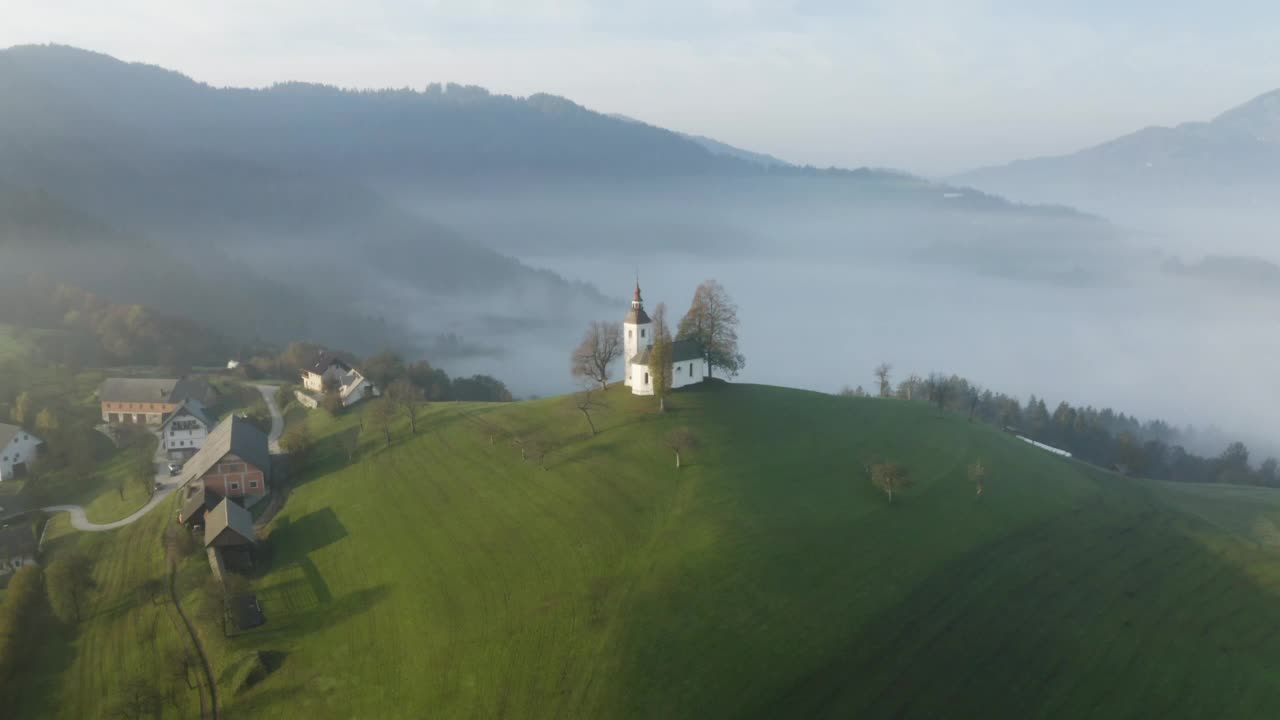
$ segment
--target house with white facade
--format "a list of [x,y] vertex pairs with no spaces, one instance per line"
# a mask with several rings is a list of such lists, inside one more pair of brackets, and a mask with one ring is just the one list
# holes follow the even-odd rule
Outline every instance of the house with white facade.
[[6,424],[0,424],[0,481],[6,481],[23,474],[30,469],[32,463],[36,458],[43,441],[39,438],[20,427]]
[[[635,395],[653,395],[653,390],[650,357],[652,352],[654,327],[652,321],[644,310],[640,287],[637,281],[630,309],[623,320],[624,362],[624,383]],[[671,345],[671,390],[701,382],[706,378],[708,369],[704,351],[699,343],[686,340],[676,340]]]
[[15,572],[25,566],[36,563],[37,542],[30,525],[24,522],[12,527],[0,528],[0,576],[5,576]]
[[212,421],[207,417],[203,403],[194,399],[187,399],[175,410],[166,416],[159,429],[163,449],[172,460],[183,460],[193,455],[202,447],[212,425]]
[[342,359],[322,351],[313,365],[300,371],[303,387],[315,397],[322,396],[328,387],[332,387],[338,394],[345,408],[368,398],[377,397],[380,393],[373,383]]

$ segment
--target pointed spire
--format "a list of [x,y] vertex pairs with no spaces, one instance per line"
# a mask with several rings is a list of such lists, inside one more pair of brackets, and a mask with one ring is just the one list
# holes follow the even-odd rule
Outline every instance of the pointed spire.
[[637,277],[633,299],[633,302],[638,303],[642,302],[641,291],[639,283]]

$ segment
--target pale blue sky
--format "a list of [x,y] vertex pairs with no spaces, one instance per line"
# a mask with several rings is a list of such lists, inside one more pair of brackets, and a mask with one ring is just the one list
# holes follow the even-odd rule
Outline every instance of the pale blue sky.
[[1216,2],[1067,0],[860,0],[598,2],[594,0],[436,0],[432,1],[230,0],[214,3],[149,0],[0,0],[0,46],[38,42],[65,43],[169,67],[215,85],[262,85],[281,80],[307,80],[353,87],[421,87],[433,81],[456,81],[520,96],[545,90],[590,106],[812,164],[892,166],[931,175],[1027,156],[1067,151],[1148,125],[1203,119],[1280,85],[1280,3],[1250,0]]

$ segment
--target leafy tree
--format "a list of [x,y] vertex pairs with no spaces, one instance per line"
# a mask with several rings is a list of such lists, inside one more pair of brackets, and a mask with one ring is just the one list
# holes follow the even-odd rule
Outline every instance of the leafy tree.
[[593,320],[589,325],[582,339],[571,355],[570,369],[572,376],[586,379],[599,383],[601,389],[607,389],[611,367],[621,356],[623,352],[620,323]]
[[405,364],[400,355],[390,350],[386,350],[366,359],[361,366],[361,372],[381,391],[387,389],[393,381],[405,374]]
[[461,401],[492,402],[511,402],[513,397],[503,382],[486,375],[476,375],[469,378],[455,378],[451,385],[451,399]]
[[34,401],[29,393],[24,391],[17,396],[11,414],[12,419],[15,424],[26,427],[35,419]]
[[319,404],[322,409],[332,417],[337,417],[342,413],[345,407],[337,389],[335,388],[326,388],[321,399]]
[[665,438],[665,445],[674,452],[676,469],[682,468],[682,453],[695,449],[699,443],[699,438],[692,430],[686,427],[682,427],[671,431]]
[[892,386],[890,378],[892,367],[889,363],[882,362],[874,369],[874,375],[877,381],[879,397],[884,398],[892,397]]
[[870,466],[870,476],[872,484],[887,495],[889,503],[893,502],[894,494],[899,492],[911,486],[913,482],[903,465],[893,462],[883,462]]
[[736,376],[745,365],[745,358],[739,351],[737,333],[738,320],[737,309],[724,288],[716,280],[706,280],[697,288],[690,308],[678,326],[677,339],[695,341],[701,345],[709,365],[709,375],[713,374],[715,368],[721,368],[730,377]]
[[281,437],[279,443],[281,449],[289,455],[292,466],[297,467],[303,467],[309,459],[314,448],[314,439],[308,426],[304,423],[291,426]]
[[36,432],[42,437],[47,438],[51,437],[60,429],[61,423],[57,413],[53,408],[46,407],[39,412],[35,419],[35,424]]
[[664,303],[659,303],[652,317],[653,333],[653,344],[650,350],[648,367],[653,393],[658,398],[660,411],[665,412],[665,399],[672,386],[672,341],[666,321],[666,309]]
[[984,494],[985,488],[985,480],[987,476],[987,469],[980,459],[969,465],[967,472],[969,480],[975,487],[975,496],[980,497]]
[[79,550],[73,550],[61,555],[51,563],[46,571],[46,586],[51,606],[59,619],[67,623],[80,622],[86,605],[89,593],[94,585],[92,558]]
[[4,602],[0,604],[0,691],[13,686],[12,682],[17,671],[29,662],[29,654],[33,648],[41,647],[47,638],[49,609],[44,583],[44,574],[40,567],[35,565],[26,565],[15,572],[10,578],[6,591]]

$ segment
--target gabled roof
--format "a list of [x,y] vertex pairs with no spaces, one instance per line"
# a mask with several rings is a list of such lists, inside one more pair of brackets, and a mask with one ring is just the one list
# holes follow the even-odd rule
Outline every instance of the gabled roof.
[[0,448],[6,447],[19,433],[24,432],[23,428],[18,426],[0,423]]
[[184,467],[183,484],[189,483],[201,477],[229,453],[233,453],[256,466],[265,473],[269,473],[270,455],[267,435],[250,423],[247,419],[233,415],[222,421],[208,435],[202,448],[188,460]]
[[189,415],[200,422],[207,428],[211,427],[213,423],[204,413],[204,404],[195,398],[188,398],[183,401],[181,405],[165,417],[160,427],[162,430],[174,419],[184,414]]
[[[677,340],[672,343],[671,356],[671,363],[699,359],[704,357],[702,346],[694,340]],[[650,355],[652,351],[652,346],[648,346],[629,360],[630,363],[648,366]]]
[[180,514],[180,522],[186,522],[203,508],[206,512],[212,509],[223,499],[221,495],[205,487],[204,483],[195,483],[194,489],[184,502]]
[[332,366],[337,365],[345,371],[350,371],[354,368],[349,364],[335,355],[325,351],[321,351],[318,355],[315,362],[310,366],[302,368],[303,372],[318,374],[322,374]]
[[30,526],[24,523],[16,526],[0,529],[0,558],[14,558],[32,556],[36,553],[37,545],[34,535]]
[[208,387],[204,380],[187,378],[179,379],[113,378],[107,378],[100,389],[99,398],[101,402],[158,403],[178,403],[190,398],[203,399],[207,393]]
[[249,511],[238,504],[224,498],[220,503],[206,514],[205,523],[204,542],[207,547],[226,530],[230,530],[242,538],[248,543],[253,543],[256,539],[252,517]]

